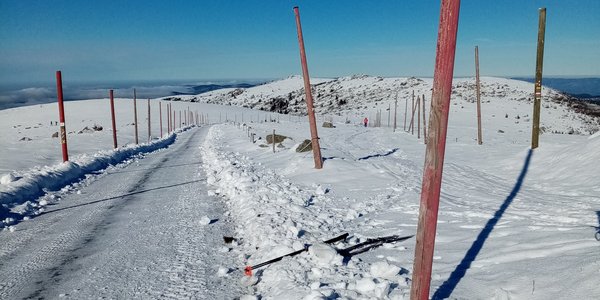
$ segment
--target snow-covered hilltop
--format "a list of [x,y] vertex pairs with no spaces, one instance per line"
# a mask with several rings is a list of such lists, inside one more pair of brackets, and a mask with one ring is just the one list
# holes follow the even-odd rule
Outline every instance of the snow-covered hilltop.
[[[432,78],[386,78],[361,75],[333,79],[311,78],[316,114],[331,114],[340,116],[351,114],[370,114],[380,109],[384,110],[393,105],[394,100],[398,99],[398,112],[403,114],[404,100],[412,98],[412,94],[425,96],[427,102],[431,98]],[[286,114],[302,115],[306,113],[302,76],[291,76],[284,79],[249,88],[223,89],[194,96],[184,96],[166,97],[165,100],[177,100],[239,106],[255,109]],[[586,108],[585,104],[566,94],[544,86],[543,91],[541,123],[544,132],[549,133],[580,134],[589,135],[600,129],[600,119]],[[510,79],[490,77],[482,77],[481,82],[481,91],[484,112],[492,112],[498,117],[507,117],[515,122],[530,123],[534,88],[532,83]],[[473,78],[454,78],[451,104],[461,108],[473,109],[475,101],[475,83]]]

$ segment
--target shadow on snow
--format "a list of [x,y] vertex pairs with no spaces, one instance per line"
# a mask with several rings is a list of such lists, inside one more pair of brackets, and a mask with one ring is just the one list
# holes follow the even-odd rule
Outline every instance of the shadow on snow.
[[514,187],[503,203],[491,219],[489,219],[485,226],[479,234],[466,253],[462,260],[449,277],[436,291],[432,297],[432,299],[444,299],[449,297],[460,281],[465,275],[471,264],[476,258],[493,229],[517,195],[521,188],[525,178],[533,151],[529,148],[523,167]]

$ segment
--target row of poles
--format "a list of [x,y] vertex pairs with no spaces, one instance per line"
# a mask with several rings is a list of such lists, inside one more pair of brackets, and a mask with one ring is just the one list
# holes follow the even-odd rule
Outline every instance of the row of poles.
[[[177,123],[177,111],[172,108],[172,103],[167,103],[166,107],[167,121],[167,134],[170,134],[179,128],[192,124],[197,126],[208,123],[208,114],[201,114],[197,111],[190,111],[189,105],[185,111],[179,110],[179,123]],[[61,71],[56,71],[57,93],[59,112],[60,138],[63,159],[63,163],[69,160],[68,154],[67,137],[65,122],[64,104],[62,82],[62,75]],[[114,100],[114,92],[111,88],[109,95],[113,143],[113,149],[118,148],[117,133]],[[135,145],[139,144],[138,125],[137,98],[136,88],[133,92],[134,127],[135,137]],[[147,101],[147,124],[148,142],[152,140],[151,125],[151,103],[149,98]],[[159,119],[160,137],[163,138],[163,125],[162,102],[159,101]]]
[[[443,169],[454,64],[460,0],[442,0],[440,14],[431,106],[429,121],[429,130],[425,130],[425,100],[418,97],[415,104],[413,95],[412,115],[409,129],[414,133],[414,116],[417,109],[417,118],[420,118],[419,107],[423,107],[424,134],[426,149],[422,186],[411,290],[411,300],[424,300],[429,299],[430,286],[441,185]],[[539,142],[539,126],[541,99],[542,74],[544,43],[545,38],[546,8],[540,8],[539,15],[533,117],[532,140],[531,149],[537,149]],[[294,7],[306,97],[307,108],[311,132],[311,139],[316,170],[322,168],[322,160],[314,114],[313,104],[298,7]],[[475,47],[478,144],[482,145],[481,110],[479,67],[479,47]],[[380,125],[381,114],[379,112],[377,118]],[[396,128],[396,115],[394,121],[394,131]],[[406,129],[406,111],[405,113],[405,131]],[[420,120],[416,120],[419,128]],[[397,99],[394,107],[397,109]]]
[[[441,0],[440,21],[438,31],[433,87],[428,130],[423,134],[427,144],[422,184],[411,291],[411,300],[428,299],[429,295],[438,210],[447,133],[447,129],[456,45],[460,0]],[[323,164],[320,148],[312,95],[300,19],[299,8],[293,7],[295,16],[309,123],[310,127],[312,149],[316,169],[321,169]],[[539,132],[539,117],[541,102],[541,85],[546,11],[543,7],[539,12],[538,45],[537,51],[535,89],[532,138],[532,149],[538,148]],[[62,96],[62,85],[58,90],[60,118],[60,133],[63,152],[63,161],[68,160]],[[478,55],[478,50],[476,46],[476,67],[478,130],[478,143],[481,144],[480,97]],[[420,99],[417,97],[417,104],[412,106],[413,115],[410,128],[414,131],[414,114],[417,109],[417,119],[422,114],[418,113]],[[113,135],[116,148],[116,133],[112,95],[111,90],[111,110],[113,117]],[[175,119],[175,112],[168,106],[169,114],[169,124]],[[57,74],[57,85],[61,85],[60,70]],[[169,126],[169,131],[174,129],[174,124]]]

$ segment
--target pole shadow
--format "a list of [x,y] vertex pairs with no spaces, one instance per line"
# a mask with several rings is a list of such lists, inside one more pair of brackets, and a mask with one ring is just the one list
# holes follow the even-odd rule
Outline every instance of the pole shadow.
[[436,291],[432,297],[432,299],[443,299],[448,298],[471,266],[471,264],[477,257],[485,242],[496,225],[519,192],[525,178],[533,152],[530,148],[529,150],[520,174],[511,192],[507,197],[491,219],[489,219],[485,226],[479,234],[466,253],[462,260],[449,277]]
[[54,213],[61,211],[75,208],[94,204],[107,201],[126,197],[134,195],[162,189],[170,188],[180,186],[194,183],[206,180],[201,178],[200,180],[196,180],[175,184],[158,187],[141,190],[124,194],[117,196],[96,200],[85,203],[74,205],[53,210],[45,211],[37,216]]

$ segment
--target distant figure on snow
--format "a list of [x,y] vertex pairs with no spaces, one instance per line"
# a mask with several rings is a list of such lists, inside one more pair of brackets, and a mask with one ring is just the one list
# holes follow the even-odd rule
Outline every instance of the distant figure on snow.
[[364,127],[367,127],[368,125],[368,119],[366,116],[363,121],[364,125]]

